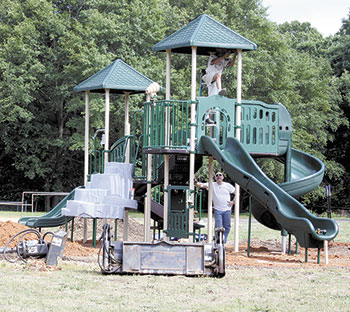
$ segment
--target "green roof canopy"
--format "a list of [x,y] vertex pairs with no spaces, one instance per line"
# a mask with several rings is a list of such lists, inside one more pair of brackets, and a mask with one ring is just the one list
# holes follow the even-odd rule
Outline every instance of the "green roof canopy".
[[75,85],[74,92],[88,91],[92,91],[101,93],[105,92],[105,89],[110,89],[110,93],[122,93],[126,92],[133,93],[144,93],[146,89],[153,81],[136,70],[121,60],[119,58],[112,62],[112,63],[90,77],[76,86]]
[[216,48],[229,49],[241,49],[244,51],[253,50],[257,50],[257,45],[220,23],[206,14],[203,14],[176,32],[156,44],[152,48],[153,51],[165,51],[170,48],[174,52],[191,54],[191,47],[196,46],[197,48],[197,54],[202,55],[207,55],[211,52],[215,52]]

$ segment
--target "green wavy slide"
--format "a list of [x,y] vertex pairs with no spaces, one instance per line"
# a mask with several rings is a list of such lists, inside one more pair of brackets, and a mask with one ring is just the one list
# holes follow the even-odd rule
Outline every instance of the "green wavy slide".
[[[335,238],[339,230],[338,225],[335,221],[330,219],[317,217],[312,214],[300,203],[292,196],[299,196],[315,188],[322,180],[324,168],[322,163],[318,159],[307,154],[296,150],[292,150],[292,181],[278,185],[268,178],[245,149],[243,145],[235,138],[228,138],[224,150],[220,149],[213,139],[207,136],[202,136],[199,143],[199,151],[212,155],[221,165],[223,169],[231,179],[241,186],[244,190],[251,194],[258,204],[254,205],[255,212],[254,215],[258,221],[272,228],[283,229],[296,237],[301,247],[308,248],[322,248],[324,240],[331,240]],[[265,220],[262,216],[267,212],[270,217]],[[289,191],[292,195],[288,194]]]

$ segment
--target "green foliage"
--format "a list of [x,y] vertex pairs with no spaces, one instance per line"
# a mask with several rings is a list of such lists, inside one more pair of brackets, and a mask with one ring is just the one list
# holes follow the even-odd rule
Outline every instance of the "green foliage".
[[[350,10],[349,12],[348,18],[343,20],[342,26],[337,34],[328,41],[328,51],[327,55],[330,62],[336,78],[336,86],[339,91],[339,97],[336,98],[336,104],[343,112],[348,122],[350,118],[350,37]],[[350,165],[348,160],[348,156],[350,152],[350,135],[349,122],[336,129],[331,129],[329,135],[331,139],[328,142],[327,149],[325,154],[330,159],[332,159],[337,166],[343,168],[343,173],[335,175],[330,175],[327,182],[331,184],[333,188],[333,197],[332,202],[335,202],[338,207],[349,207],[350,201],[348,194],[348,190],[350,186]]]
[[[258,45],[258,50],[243,54],[243,97],[271,103],[282,102],[292,115],[294,133],[294,146],[320,157],[327,164],[327,179],[341,182],[347,169],[346,156],[349,147],[340,150],[341,140],[347,140],[348,135],[350,50],[349,46],[350,26],[349,19],[343,20],[343,25],[338,34],[331,38],[325,38],[308,23],[291,22],[278,26],[267,19],[266,10],[259,0],[188,1],[158,0],[143,1],[139,0],[66,0],[2,0],[0,4],[0,128],[1,192],[14,194],[22,189],[61,190],[68,191],[82,182],[84,135],[84,94],[73,94],[73,87],[116,59],[120,58],[153,80],[165,85],[165,53],[153,53],[151,49],[154,44],[184,26],[198,15],[206,13]],[[190,56],[172,54],[172,98],[177,99],[190,99]],[[123,134],[123,96],[117,95],[111,97],[111,143]],[[90,106],[90,133],[104,125],[104,96],[92,94]],[[236,68],[231,68],[224,72],[223,83],[228,90],[228,96],[235,97],[236,89],[235,82]],[[278,181],[283,180],[283,167],[270,161],[262,164],[267,173]],[[143,98],[139,96],[131,96],[131,112],[138,111]],[[323,195],[320,189],[304,199],[309,202]],[[207,57],[198,57],[198,71],[206,67]],[[207,172],[207,166],[203,166],[197,177],[204,178]],[[136,117],[135,123],[140,124],[141,117]],[[337,129],[344,130],[340,136]],[[215,163],[215,171],[220,167]]]

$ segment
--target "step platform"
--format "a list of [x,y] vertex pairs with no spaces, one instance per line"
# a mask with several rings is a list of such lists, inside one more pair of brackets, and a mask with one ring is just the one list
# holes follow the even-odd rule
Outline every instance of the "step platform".
[[132,172],[132,164],[112,162],[106,164],[105,174],[95,174],[91,176],[91,181],[87,183],[86,188],[77,189],[74,200],[67,201],[67,206],[61,210],[63,216],[91,218],[123,219],[125,209],[137,209],[137,201],[132,198],[132,189],[133,185]]

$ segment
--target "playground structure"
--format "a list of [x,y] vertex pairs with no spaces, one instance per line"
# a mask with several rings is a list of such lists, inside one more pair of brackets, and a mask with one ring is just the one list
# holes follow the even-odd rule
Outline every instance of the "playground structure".
[[[165,99],[159,99],[153,95],[159,91],[159,85],[136,71],[119,59],[77,86],[74,91],[85,92],[85,185],[74,190],[57,206],[44,216],[19,221],[33,227],[49,227],[63,224],[77,217],[123,219],[125,226],[123,241],[114,240],[109,227],[104,227],[101,268],[104,273],[139,273],[205,275],[223,276],[225,272],[224,253],[221,230],[213,233],[211,196],[213,176],[213,158],[218,161],[227,175],[236,183],[234,238],[234,249],[238,252],[238,233],[240,186],[252,196],[250,209],[256,219],[267,227],[295,236],[301,247],[319,249],[328,241],[334,239],[338,232],[338,225],[332,220],[315,217],[300,203],[295,199],[317,187],[321,183],[324,172],[324,164],[315,157],[292,148],[292,123],[289,113],[282,104],[267,104],[260,101],[242,100],[241,93],[242,52],[257,49],[256,45],[208,16],[203,14],[178,31],[153,46],[154,52],[166,52],[166,76]],[[209,97],[197,96],[197,56],[215,52],[217,48],[237,51],[237,92],[235,100],[215,94]],[[171,53],[191,54],[192,63],[191,100],[171,100]],[[94,143],[94,149],[89,153],[89,92],[104,92],[106,101],[105,120],[105,145],[101,152]],[[109,148],[109,92],[125,94],[125,123],[124,136]],[[201,241],[201,191],[194,187],[195,172],[202,166],[202,157],[209,157],[208,225],[206,242]],[[254,158],[271,157],[281,160],[285,166],[285,182],[278,185],[267,177],[256,164]],[[144,212],[144,242],[128,242],[127,231],[128,210],[137,208]],[[135,93],[147,93],[142,113],[142,132],[134,122],[132,134],[129,119],[129,95]],[[151,218],[156,221],[154,227],[163,233],[162,241],[160,235],[151,237]],[[188,241],[170,242],[172,237],[181,238]],[[214,123],[206,124],[209,114]]]

